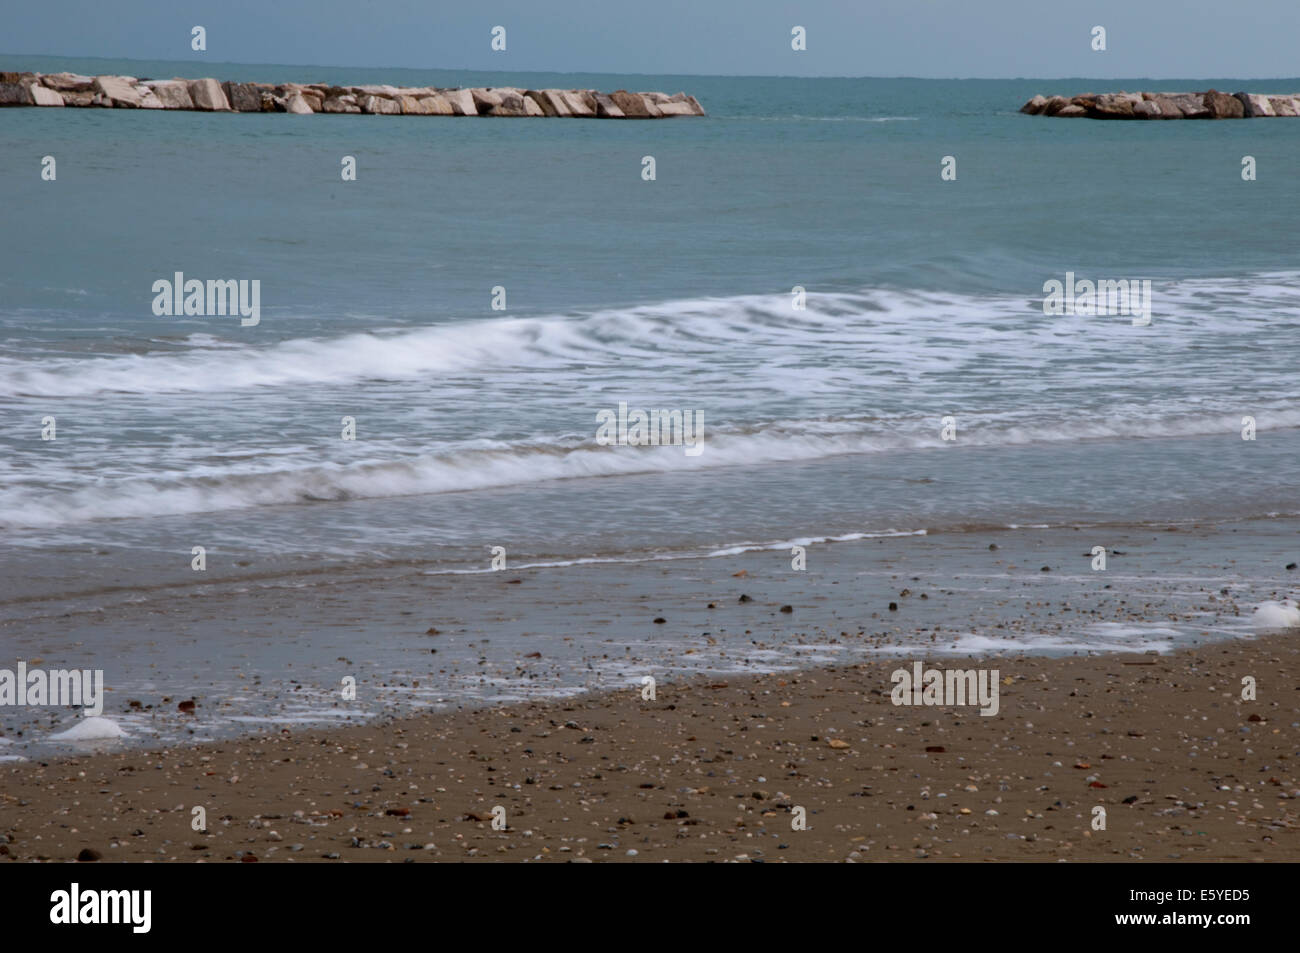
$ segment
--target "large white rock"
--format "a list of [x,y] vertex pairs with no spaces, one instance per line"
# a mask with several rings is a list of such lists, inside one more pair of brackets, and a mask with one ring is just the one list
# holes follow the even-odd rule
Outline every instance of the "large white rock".
[[[641,107],[652,120],[656,120],[664,114],[659,111],[659,100],[654,99],[653,94],[646,94],[646,92],[629,92],[628,96],[634,96],[641,101]],[[623,107],[623,112],[628,112],[627,107]],[[666,95],[663,99],[667,99]]]
[[314,111],[305,96],[299,91],[294,91],[287,99],[285,103],[285,111],[288,113],[302,115],[311,115]]
[[419,115],[453,115],[453,110],[449,102],[443,97],[434,92],[418,96],[414,95],[403,95],[399,97],[402,114]]
[[62,94],[38,83],[33,83],[30,88],[33,99],[36,106],[52,106],[63,107],[65,104]]
[[474,88],[470,91],[478,113],[488,113],[493,109],[502,105],[502,98],[499,92],[492,90],[480,88]]
[[92,89],[94,82],[93,77],[67,72],[43,75],[40,81],[47,87],[61,92],[72,91],[84,92]]
[[347,94],[341,96],[328,98],[323,102],[322,113],[360,113],[361,109],[353,95]]
[[694,116],[695,112],[689,103],[681,102],[665,102],[657,104],[661,116],[667,117],[674,116]]
[[204,78],[190,81],[188,85],[190,95],[196,109],[203,111],[231,111],[231,107],[219,82],[210,78]]
[[596,102],[596,114],[598,118],[627,118],[622,110],[609,95],[597,91],[594,95]]
[[589,91],[569,90],[561,93],[572,115],[579,118],[594,118],[596,114],[595,96]]
[[365,97],[361,104],[362,112],[370,114],[401,114],[401,108],[397,101],[381,96],[370,95]]
[[133,83],[128,81],[127,77],[111,76],[97,76],[94,81],[94,90],[115,108],[138,108],[141,104],[141,98]]
[[406,91],[390,85],[372,85],[355,86],[351,88],[357,94],[359,99],[361,99],[368,95],[396,100],[397,97]]
[[1247,93],[1236,93],[1236,98],[1241,101],[1247,118],[1261,118],[1272,117],[1276,115],[1268,96],[1259,94]]
[[429,115],[455,115],[453,107],[445,96],[435,91],[427,95],[420,96],[419,100]]
[[1269,100],[1274,112],[1275,116],[1282,117],[1293,117],[1298,115],[1295,105],[1295,100],[1290,97],[1282,96],[1270,96]]
[[141,85],[148,87],[162,104],[163,108],[190,110],[194,109],[194,104],[189,92],[188,81],[176,79],[174,80],[161,80],[147,81]]
[[535,102],[541,109],[544,115],[551,117],[571,117],[572,113],[564,99],[557,90],[527,90],[524,96]]
[[683,92],[680,92],[669,97],[669,102],[684,102],[688,104],[692,107],[692,114],[698,116],[705,116],[706,114],[702,107],[696,98]]
[[478,112],[472,91],[468,89],[460,89],[456,90],[444,90],[440,93],[450,104],[455,115],[470,116],[477,116]]
[[402,115],[429,115],[428,107],[423,104],[417,96],[406,94],[398,96],[398,101]]

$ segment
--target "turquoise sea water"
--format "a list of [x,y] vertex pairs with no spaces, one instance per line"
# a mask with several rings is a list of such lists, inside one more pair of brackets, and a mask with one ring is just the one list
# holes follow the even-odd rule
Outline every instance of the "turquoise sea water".
[[[188,575],[191,546],[207,545],[213,571],[291,571],[324,563],[411,561],[436,571],[485,568],[492,544],[524,563],[722,552],[798,539],[1010,525],[1228,519],[1298,512],[1300,121],[1117,123],[1041,119],[1016,112],[1030,95],[1102,90],[1094,80],[951,81],[559,75],[215,65],[212,74],[234,80],[687,90],[710,115],[652,123],[10,109],[0,114],[0,569],[10,595]],[[1153,281],[1152,325],[1135,328],[1126,316],[1044,316],[1043,283],[1066,276]],[[262,319],[154,316],[152,283],[180,271],[188,277],[260,280]],[[595,414],[619,405],[700,411],[705,450],[598,446]],[[193,65],[6,56],[6,69],[193,76]],[[1133,80],[1103,88],[1295,92],[1300,81]],[[340,179],[341,158],[357,158],[357,181]],[[1241,440],[1242,417],[1256,418],[1258,440]],[[57,181],[39,177],[45,155],[57,159]],[[1244,155],[1256,158],[1258,180],[1241,180]],[[57,418],[57,440],[41,440],[43,417]],[[356,418],[357,440],[341,440],[342,417]],[[956,158],[957,180],[940,179],[943,157]],[[955,419],[957,440],[941,440],[942,417]],[[490,308],[495,286],[506,288],[506,311]],[[807,310],[792,308],[793,287],[807,289]],[[656,180],[640,177],[646,155],[656,158]]]

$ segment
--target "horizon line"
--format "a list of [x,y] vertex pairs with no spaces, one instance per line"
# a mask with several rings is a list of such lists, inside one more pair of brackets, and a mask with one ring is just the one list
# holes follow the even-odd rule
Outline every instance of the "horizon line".
[[57,53],[24,53],[2,52],[0,57],[37,57],[134,62],[151,62],[184,64],[208,62],[215,66],[255,67],[259,66],[315,69],[400,70],[419,72],[437,71],[491,73],[531,73],[565,75],[620,76],[663,76],[742,79],[833,80],[914,80],[940,82],[982,81],[987,82],[1059,82],[1069,80],[1079,80],[1091,82],[1117,82],[1123,80],[1150,80],[1155,81],[1213,79],[1230,79],[1251,82],[1282,80],[1300,80],[1300,76],[1220,76],[1216,77],[1154,76],[1099,77],[1079,75],[1052,77],[1010,76],[993,77],[981,76],[945,76],[816,74],[812,75],[784,74],[648,72],[613,72],[600,70],[508,69],[474,67],[369,65],[249,62],[236,60],[164,59]]

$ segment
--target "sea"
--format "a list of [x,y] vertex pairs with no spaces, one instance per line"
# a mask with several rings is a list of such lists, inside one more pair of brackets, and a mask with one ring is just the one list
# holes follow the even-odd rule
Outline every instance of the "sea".
[[[51,620],[110,591],[168,603],[201,598],[214,581],[402,568],[432,576],[700,560],[842,540],[967,534],[1011,527],[1160,526],[1292,519],[1300,506],[1300,121],[1103,122],[1023,116],[1017,109],[1033,95],[1126,89],[1294,92],[1300,80],[948,80],[561,74],[215,64],[207,71],[222,80],[687,91],[708,116],[644,122],[31,109],[0,109],[0,620]],[[175,277],[259,282],[260,319],[154,313],[155,283]],[[599,419],[620,408],[687,412],[702,423],[700,447],[616,445],[598,439]],[[1048,286],[1069,280],[1150,282],[1149,321],[1112,313],[1047,313]],[[5,69],[194,77],[191,63],[12,56]]]

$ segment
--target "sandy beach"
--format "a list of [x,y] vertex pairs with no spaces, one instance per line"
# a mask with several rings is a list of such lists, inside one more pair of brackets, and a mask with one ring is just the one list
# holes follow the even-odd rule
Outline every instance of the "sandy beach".
[[[71,861],[88,850],[106,861],[522,861],[526,862],[685,861],[1294,861],[1300,858],[1296,737],[1300,652],[1293,635],[1206,645],[1163,657],[1143,654],[1061,658],[971,659],[968,666],[999,668],[1000,714],[986,718],[973,708],[895,706],[890,700],[892,661],[658,687],[651,702],[636,688],[552,702],[398,719],[322,733],[290,731],[233,742],[5,765],[3,772],[3,850],[10,861]],[[194,807],[206,809],[207,832],[190,830]],[[1240,699],[1246,675],[1258,681],[1257,701]],[[506,830],[493,830],[493,810],[504,807]],[[1097,806],[1105,808],[1105,830],[1092,829]],[[806,810],[806,830],[792,829],[798,807]]]

